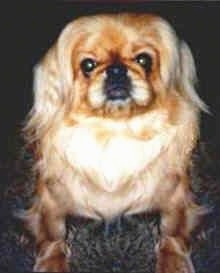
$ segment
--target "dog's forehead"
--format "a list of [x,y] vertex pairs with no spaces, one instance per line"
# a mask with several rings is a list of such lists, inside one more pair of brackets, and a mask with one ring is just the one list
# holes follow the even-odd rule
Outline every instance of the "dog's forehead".
[[158,17],[147,15],[121,14],[123,15],[109,15],[93,16],[79,21],[84,32],[84,37],[81,41],[80,46],[80,50],[87,51],[92,50],[98,54],[103,54],[116,53],[124,55],[125,51],[128,55],[135,51],[144,46],[149,39],[158,41],[160,38],[160,32],[156,24],[162,20]]

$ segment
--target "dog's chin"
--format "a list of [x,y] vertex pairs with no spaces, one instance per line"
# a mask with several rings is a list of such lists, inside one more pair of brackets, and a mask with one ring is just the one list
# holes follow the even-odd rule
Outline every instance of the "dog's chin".
[[126,98],[128,99],[123,100],[125,99],[111,100],[107,100],[104,104],[104,108],[105,114],[114,118],[127,117],[129,117],[131,114],[132,110],[132,106],[133,102],[132,103],[131,98]]
[[146,102],[138,103],[132,98],[131,97],[124,99],[110,100],[106,100],[98,107],[93,107],[91,104],[90,106],[92,109],[92,113],[97,116],[102,117],[114,119],[126,119],[139,115],[146,113],[148,106],[149,103]]

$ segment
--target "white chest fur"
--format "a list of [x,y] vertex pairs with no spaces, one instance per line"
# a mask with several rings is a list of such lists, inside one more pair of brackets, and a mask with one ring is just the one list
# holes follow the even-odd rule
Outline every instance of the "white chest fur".
[[[158,127],[160,132],[153,137],[147,140],[139,139],[131,134],[131,130],[137,132],[146,125],[146,124],[137,120],[128,126],[122,123],[113,124],[112,122],[98,123],[92,121],[81,123],[73,127],[67,127],[63,125],[58,132],[56,139],[56,146],[60,152],[74,169],[75,169],[82,175],[106,191],[111,192],[116,191],[123,185],[142,171],[148,167],[148,165],[154,161],[164,149],[166,149],[175,134],[175,129],[171,128],[161,128],[162,120],[160,120],[160,124],[155,123],[153,127]],[[100,132],[105,133],[106,130],[106,137],[99,139]]]

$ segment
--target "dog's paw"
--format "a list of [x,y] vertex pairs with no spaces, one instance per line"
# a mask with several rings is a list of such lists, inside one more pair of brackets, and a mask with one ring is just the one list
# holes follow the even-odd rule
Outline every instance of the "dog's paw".
[[181,246],[180,245],[175,238],[169,237],[161,240],[159,244],[156,249],[157,255],[157,262],[156,273],[195,273],[193,265],[191,261],[189,253]]
[[63,242],[57,241],[59,242],[52,242],[44,244],[44,245],[39,252],[39,253],[36,259],[36,262],[33,268],[34,272],[68,272],[70,271],[68,259],[69,261],[70,251],[66,244]]

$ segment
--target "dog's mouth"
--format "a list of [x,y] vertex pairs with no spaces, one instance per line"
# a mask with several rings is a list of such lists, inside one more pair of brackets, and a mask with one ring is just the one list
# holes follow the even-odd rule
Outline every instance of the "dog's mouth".
[[136,84],[130,81],[129,84],[123,85],[119,85],[111,86],[103,84],[101,88],[91,90],[89,98],[89,103],[93,114],[98,115],[105,116],[110,118],[131,117],[136,115],[141,114],[146,112],[152,98],[151,91],[147,90],[145,85],[141,86],[141,83]]
[[143,80],[134,79],[129,73],[124,74],[120,73],[113,76],[105,73],[102,74],[101,79],[91,86],[88,93],[88,99],[89,103],[92,108],[93,113],[99,114],[111,117],[126,117],[134,115],[141,113],[146,112],[146,106],[148,106],[152,98],[152,93],[147,82]]
[[113,85],[108,86],[108,85],[104,87],[104,91],[105,101],[104,103],[106,108],[108,111],[111,110],[111,112],[116,111],[123,111],[127,108],[133,103],[134,103],[132,96],[132,88],[130,82],[129,83],[129,84],[118,85],[112,86]]
[[130,91],[128,89],[121,87],[123,88],[117,87],[116,88],[112,88],[108,89],[105,91],[106,95],[107,101],[111,101],[115,102],[120,101],[120,102],[125,101],[130,98]]
[[106,101],[119,102],[125,102],[132,97],[132,87],[131,80],[129,77],[126,77],[117,79],[107,78],[104,82],[103,92],[106,97]]

